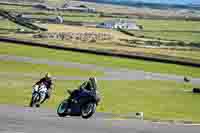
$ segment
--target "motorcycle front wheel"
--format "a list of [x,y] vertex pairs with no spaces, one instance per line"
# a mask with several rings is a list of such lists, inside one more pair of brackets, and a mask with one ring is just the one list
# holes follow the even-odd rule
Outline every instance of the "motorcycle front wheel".
[[57,113],[59,117],[63,117],[67,116],[67,109],[68,103],[65,99],[64,101],[62,101],[59,105],[57,109]]
[[32,99],[31,97],[30,107],[34,107],[32,106],[37,105],[37,103],[38,103],[40,99],[40,95],[38,93],[34,93],[36,94],[33,94]]

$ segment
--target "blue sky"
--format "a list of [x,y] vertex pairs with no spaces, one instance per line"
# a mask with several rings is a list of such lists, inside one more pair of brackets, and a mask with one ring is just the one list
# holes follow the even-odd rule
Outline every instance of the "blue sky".
[[[154,2],[158,3],[156,2],[161,3],[174,3],[178,4],[176,3],[183,4],[200,4],[200,0],[143,0],[145,1],[150,2]],[[140,0],[138,0],[138,1],[139,1]]]
[[130,1],[140,1],[144,2],[157,3],[161,3],[176,4],[200,4],[200,0],[101,0],[103,1],[107,1],[120,2],[127,1],[125,2]]

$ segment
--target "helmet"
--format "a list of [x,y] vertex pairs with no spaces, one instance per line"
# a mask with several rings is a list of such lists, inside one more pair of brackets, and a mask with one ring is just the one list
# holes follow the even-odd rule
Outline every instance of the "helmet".
[[51,78],[51,74],[50,73],[46,73],[45,76],[45,78]]
[[97,81],[96,77],[90,77],[89,80],[90,80],[92,84],[92,88],[97,89]]

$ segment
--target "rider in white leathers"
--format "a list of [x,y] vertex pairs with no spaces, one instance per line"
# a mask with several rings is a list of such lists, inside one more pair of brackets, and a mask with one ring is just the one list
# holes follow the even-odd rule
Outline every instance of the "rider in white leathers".
[[52,93],[53,85],[52,78],[50,74],[48,72],[47,74],[46,72],[45,77],[41,78],[40,80],[35,83],[33,91],[35,90],[39,90],[38,89],[41,84],[44,84],[47,89],[46,96],[42,102],[40,103],[43,103],[46,99],[50,99],[51,93]]

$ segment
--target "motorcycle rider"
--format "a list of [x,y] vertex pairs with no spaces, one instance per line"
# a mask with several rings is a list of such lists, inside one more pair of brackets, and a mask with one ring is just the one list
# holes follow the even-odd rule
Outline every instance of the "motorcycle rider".
[[88,93],[92,93],[93,90],[97,90],[97,82],[96,77],[90,77],[88,81],[83,82],[79,87],[79,88],[71,92],[70,98],[68,99],[70,99],[69,104],[70,105],[71,105],[71,101],[75,100],[75,102],[77,98],[79,94],[79,93],[84,92]]
[[45,76],[35,83],[34,87],[37,87],[37,89],[42,82],[46,87],[47,89],[46,97],[45,98],[41,103],[42,104],[46,99],[50,99],[53,87],[53,83],[52,78],[50,73],[46,73]]
[[79,89],[83,91],[90,91],[94,90],[92,89],[97,90],[97,82],[96,77],[90,77],[88,81],[86,81],[81,85],[80,85]]

